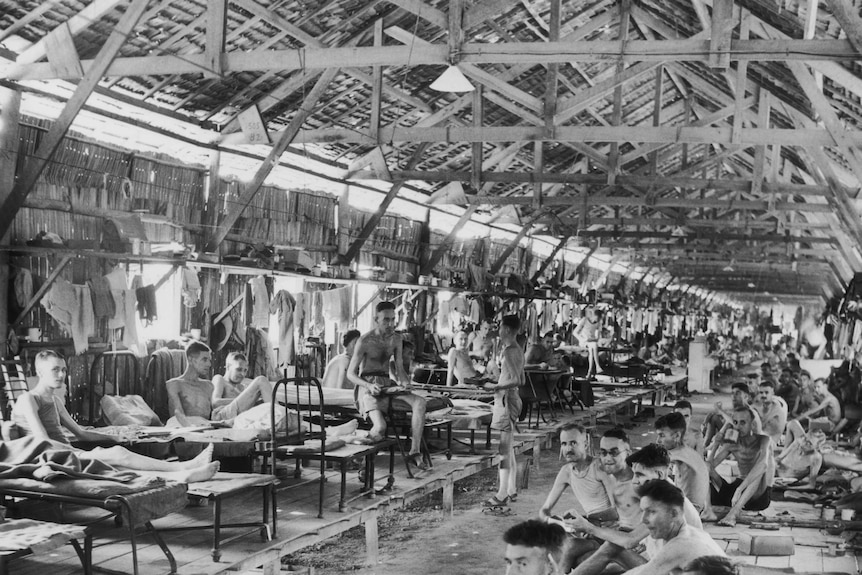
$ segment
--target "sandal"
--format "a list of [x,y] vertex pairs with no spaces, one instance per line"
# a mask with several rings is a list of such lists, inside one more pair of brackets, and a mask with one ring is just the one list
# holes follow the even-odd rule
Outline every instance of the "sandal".
[[494,495],[483,503],[483,506],[492,508],[497,507],[503,507],[507,506],[510,499],[510,497],[505,497],[501,500]]
[[421,453],[415,453],[407,455],[407,460],[408,464],[413,466],[422,471],[425,471],[429,468],[423,457]]
[[518,495],[516,492],[515,494],[511,494],[507,496],[508,503],[509,502],[516,502],[518,497]]

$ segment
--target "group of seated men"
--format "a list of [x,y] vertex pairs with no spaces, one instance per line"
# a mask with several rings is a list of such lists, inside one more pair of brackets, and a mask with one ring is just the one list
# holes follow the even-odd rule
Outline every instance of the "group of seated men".
[[[679,400],[671,413],[657,418],[655,442],[634,452],[623,429],[610,429],[600,438],[598,458],[589,456],[589,437],[582,425],[566,423],[560,431],[561,458],[565,461],[539,513],[545,524],[531,522],[532,535],[525,536],[523,524],[506,533],[508,564],[533,562],[537,573],[573,573],[577,575],[600,575],[612,562],[637,575],[667,573],[676,568],[684,571],[733,572],[722,551],[702,529],[702,520],[734,526],[743,510],[758,511],[768,508],[776,476],[799,488],[813,488],[821,467],[828,466],[862,472],[862,462],[856,455],[823,449],[826,436],[838,428],[842,408],[823,380],[811,382],[812,405],[789,419],[787,402],[775,393],[775,384],[770,378],[752,378],[757,385],[756,392],[744,381],[732,385],[732,410],[724,411],[719,405],[704,423],[703,430],[691,428],[691,403]],[[570,488],[580,507],[554,514],[554,507]],[[738,471],[733,481],[725,480],[718,468],[728,459],[734,460]],[[708,555],[709,565],[699,565],[694,559]],[[728,508],[720,520],[713,506]]]

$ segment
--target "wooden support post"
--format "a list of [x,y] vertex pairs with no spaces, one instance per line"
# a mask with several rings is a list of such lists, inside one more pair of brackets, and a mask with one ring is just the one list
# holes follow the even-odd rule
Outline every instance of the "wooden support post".
[[68,264],[72,260],[72,256],[64,256],[45,281],[28,302],[15,320],[12,325],[13,328],[22,322],[33,308],[36,306],[44,295],[49,290],[53,283]]
[[[849,0],[826,0],[827,5],[830,7],[832,14],[838,22],[846,34],[849,41],[856,50],[862,54],[862,17],[860,17],[859,12]],[[816,20],[816,2],[814,11]]]
[[[380,115],[381,109],[383,81],[383,66],[372,66],[372,93],[370,115],[370,122],[369,133],[373,140],[379,144]],[[374,24],[374,45],[378,47],[383,45],[383,18],[378,18]]]
[[30,157],[21,171],[17,182],[11,192],[0,205],[0,236],[6,235],[18,211],[62,141],[73,121],[103,76],[143,14],[148,4],[148,0],[134,0],[118,23],[81,80],[59,116],[53,123],[34,154]]
[[[620,29],[619,33],[620,47],[620,54],[616,66],[616,77],[622,76],[625,70],[625,64],[624,59],[626,44],[629,34],[629,27],[631,7],[631,0],[622,0],[620,8]],[[608,185],[615,185],[616,181],[616,177],[619,170],[619,142],[612,142],[610,148],[608,159],[608,177],[607,181]],[[612,125],[617,126],[621,125],[622,117],[622,82],[614,87]]]
[[[745,108],[745,96],[747,81],[747,61],[737,61],[737,70],[735,96],[735,108],[732,127],[731,140],[735,145],[740,142],[743,125],[743,121]],[[745,17],[744,11],[741,21],[740,30],[740,38],[748,39],[749,33],[749,19]],[[712,58],[713,54],[709,56]]]
[[273,148],[256,173],[253,179],[248,185],[234,207],[230,209],[221,225],[217,228],[207,244],[207,251],[215,252],[244,210],[254,197],[271,171],[277,165],[278,160],[299,132],[300,128],[311,113],[318,100],[322,97],[332,80],[339,72],[339,68],[330,68],[323,73],[305,99],[300,108],[293,117],[287,129],[280,133],[278,139]]
[[[337,256],[336,261],[342,265],[348,265],[353,259],[357,257],[364,244],[371,235],[388,208],[397,195],[404,184],[403,180],[394,183],[384,198],[376,211],[368,220],[363,227],[357,239],[353,241],[345,254]],[[410,170],[414,169],[422,159],[426,150],[430,144],[422,142],[415,150],[408,163],[406,169]]]
[[[21,91],[0,87],[0,203],[4,203],[14,186],[19,145],[19,132]],[[4,345],[8,338],[9,321],[8,314],[8,289],[10,277],[9,254],[5,250],[0,253],[0,357],[5,357],[6,345]],[[0,245],[9,245],[9,235],[8,231],[0,240]]]
[[454,480],[452,475],[447,475],[444,481],[444,484],[442,488],[442,509],[445,515],[452,516],[454,511]]
[[[543,142],[538,140],[534,142],[534,169],[535,173],[539,174],[543,173]],[[533,184],[533,209],[540,209],[542,204],[542,191],[543,185],[541,181],[538,181]]]
[[[733,0],[713,0],[713,6],[708,65],[713,68],[722,69],[727,69],[730,61],[731,33],[734,27],[734,22],[732,17],[733,5]],[[736,88],[744,88],[744,84]]]
[[[545,131],[548,137],[553,137],[556,125],[554,119],[557,107],[557,97],[559,64],[555,63],[551,63],[547,65],[544,104],[544,121]],[[550,10],[549,33],[548,38],[549,42],[557,42],[560,38],[561,14],[561,0],[551,0],[550,5]]]
[[224,59],[227,10],[227,0],[208,0],[207,4],[206,25],[206,39],[205,52],[207,68],[203,74],[204,78],[221,78],[224,74],[225,64]]
[[[755,148],[751,193],[760,198],[763,185],[764,175],[764,169],[766,145],[757,145]],[[758,127],[762,129],[769,129],[770,117],[770,93],[765,89],[761,87],[759,96],[758,113]],[[774,204],[774,197],[770,196],[773,201]]]
[[544,260],[530,280],[534,284],[541,276],[559,252],[559,251],[563,249],[568,241],[569,236],[565,234],[549,256]]
[[180,266],[179,264],[174,264],[171,269],[160,278],[154,285],[154,291],[160,289],[176,272]]
[[[481,175],[483,167],[483,144],[481,141],[472,143],[471,166],[471,184],[478,192],[482,184],[482,179]],[[474,91],[472,105],[472,123],[474,127],[482,127],[484,118],[484,87],[480,84]]]
[[376,566],[379,562],[379,548],[378,525],[378,518],[376,510],[367,519],[364,524],[366,543],[366,564],[371,567]]
[[[204,230],[214,229],[218,226],[219,220],[219,206],[221,202],[220,193],[221,188],[220,175],[220,150],[217,149],[210,152],[210,167],[208,177],[207,193],[205,214],[203,218]],[[204,249],[208,233],[206,231],[198,237],[199,248]]]

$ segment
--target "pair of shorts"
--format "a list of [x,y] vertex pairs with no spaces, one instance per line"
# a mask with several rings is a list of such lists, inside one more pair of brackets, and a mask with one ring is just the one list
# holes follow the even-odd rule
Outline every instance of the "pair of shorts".
[[[377,395],[372,395],[364,386],[360,391],[358,398],[358,406],[361,413],[365,418],[371,411],[377,410],[386,413],[392,405],[392,401],[397,396],[383,394]],[[397,383],[393,381],[386,375],[362,375],[364,380],[377,385],[381,388],[396,387]]]
[[[733,497],[739,487],[743,483],[743,478],[738,478],[732,483],[727,483],[723,478],[720,489],[716,490],[711,485],[711,503],[714,505],[731,507]],[[771,487],[767,487],[761,494],[749,500],[743,509],[749,511],[760,511],[768,508],[771,503]]]
[[517,392],[511,393],[508,391],[496,395],[492,409],[492,420],[490,426],[493,429],[500,431],[510,431],[514,430],[522,409],[523,403]]

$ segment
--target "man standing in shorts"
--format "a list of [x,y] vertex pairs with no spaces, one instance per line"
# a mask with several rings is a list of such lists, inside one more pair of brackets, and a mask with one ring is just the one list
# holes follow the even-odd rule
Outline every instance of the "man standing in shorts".
[[233,352],[227,355],[225,366],[225,375],[215,375],[212,381],[213,385],[212,402],[213,409],[211,419],[215,421],[223,421],[235,419],[239,414],[252,408],[258,403],[270,402],[272,398],[272,385],[266,376],[260,375],[253,380],[247,377],[248,369],[248,362],[246,356],[240,352]]
[[499,471],[499,481],[497,493],[485,502],[486,506],[493,507],[505,505],[517,497],[517,467],[513,443],[516,424],[522,408],[522,401],[519,395],[519,387],[524,384],[524,371],[525,359],[523,349],[517,344],[516,339],[521,326],[520,318],[515,315],[508,315],[502,318],[499,332],[500,336],[500,343],[497,361],[500,371],[498,383],[487,383],[484,388],[494,392],[493,414],[491,428],[500,431],[499,452],[501,456]]
[[[421,442],[424,431],[426,399],[409,392],[410,380],[403,367],[402,352],[402,336],[395,333],[396,319],[395,307],[392,302],[382,301],[376,305],[375,329],[361,336],[358,341],[348,369],[348,378],[355,386],[357,400],[361,413],[372,421],[372,427],[368,436],[375,441],[380,441],[384,436],[386,429],[384,414],[390,410],[393,402],[403,402],[411,411],[411,447],[407,458],[410,464],[423,470],[428,468],[420,453]],[[393,358],[397,381],[390,379],[390,362]]]

